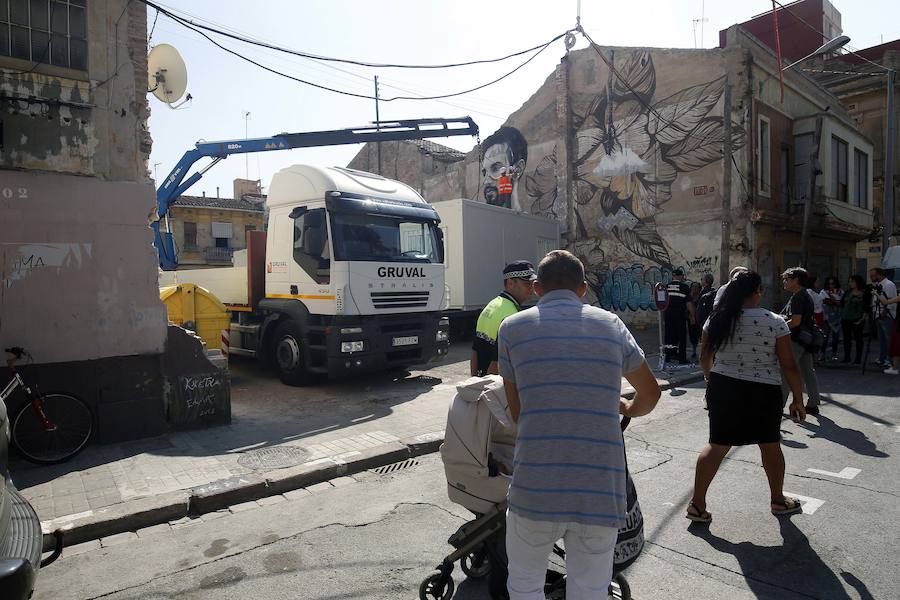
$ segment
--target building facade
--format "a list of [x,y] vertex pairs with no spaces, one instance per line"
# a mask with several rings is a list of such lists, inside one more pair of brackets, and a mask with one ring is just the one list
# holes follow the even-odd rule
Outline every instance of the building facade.
[[265,230],[265,196],[260,193],[258,187],[242,194],[241,179],[235,183],[235,198],[215,198],[204,196],[180,196],[169,212],[169,226],[173,234],[180,268],[189,269],[201,266],[232,266],[233,252],[247,248],[247,232]]
[[898,221],[900,217],[897,200],[900,189],[900,137],[897,132],[900,119],[900,104],[896,99],[900,93],[900,39],[895,41],[859,51],[860,56],[846,55],[813,66],[810,71],[817,81],[841,99],[859,130],[872,140],[874,146],[873,155],[873,186],[872,199],[874,210],[874,225],[872,235],[860,243],[858,250],[858,260],[866,262],[869,267],[880,266],[883,254],[883,229],[887,220],[884,203],[885,181],[885,160],[888,141],[886,135],[888,122],[888,70],[893,70],[894,103],[893,110],[893,152],[891,185],[893,192],[893,227],[888,236],[888,246],[900,244]]
[[[631,324],[654,323],[653,285],[668,282],[675,267],[683,267],[693,281],[710,272],[721,282],[732,266],[745,265],[762,272],[769,307],[781,304],[780,270],[800,263],[802,219],[797,204],[811,194],[809,261],[823,276],[852,270],[858,240],[871,232],[871,141],[860,134],[837,98],[800,72],[786,72],[783,102],[774,53],[745,31],[736,26],[728,30],[725,48],[700,50],[596,47],[570,52],[540,89],[504,125],[446,173],[424,180],[424,196],[432,202],[461,197],[493,202],[502,169],[513,176],[512,208],[560,221],[566,245],[581,257],[587,268],[590,301],[619,313]],[[839,185],[840,200],[832,197],[832,139],[842,140]],[[822,171],[810,184],[810,154],[815,154]],[[864,206],[855,206],[856,180],[866,198]],[[858,155],[865,172],[853,170]]]
[[31,352],[37,364],[28,368],[44,389],[62,389],[82,397],[94,408],[96,439],[102,442],[158,434],[165,430],[170,392],[178,384],[164,373],[164,355],[172,334],[157,289],[157,260],[146,218],[156,202],[147,167],[151,143],[147,125],[147,16],[145,4],[123,0],[32,1],[28,2],[0,2],[0,281],[0,347],[23,346]]

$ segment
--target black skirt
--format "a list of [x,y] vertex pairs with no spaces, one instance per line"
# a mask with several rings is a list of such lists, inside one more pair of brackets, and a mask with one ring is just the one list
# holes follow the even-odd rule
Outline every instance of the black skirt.
[[780,427],[783,409],[782,392],[780,385],[764,383],[733,378],[712,372],[709,379],[706,395],[710,430],[709,443],[730,446],[781,442]]

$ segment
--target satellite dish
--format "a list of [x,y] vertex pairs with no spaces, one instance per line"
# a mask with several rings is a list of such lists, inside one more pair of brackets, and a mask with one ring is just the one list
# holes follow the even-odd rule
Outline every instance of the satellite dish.
[[159,44],[152,49],[148,57],[148,80],[149,90],[161,101],[169,105],[180,100],[187,90],[187,73],[185,63],[176,49],[168,44]]

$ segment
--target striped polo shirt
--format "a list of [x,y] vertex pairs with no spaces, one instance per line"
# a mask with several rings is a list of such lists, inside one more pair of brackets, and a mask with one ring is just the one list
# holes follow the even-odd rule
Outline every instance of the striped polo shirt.
[[515,382],[519,393],[521,406],[509,503],[510,510],[532,520],[621,527],[626,513],[626,491],[624,446],[619,423],[619,400],[623,373],[636,371],[644,360],[643,352],[621,320],[609,311],[583,304],[575,293],[568,290],[555,290],[544,295],[535,307],[511,316],[502,323],[499,333],[499,370],[504,379]]

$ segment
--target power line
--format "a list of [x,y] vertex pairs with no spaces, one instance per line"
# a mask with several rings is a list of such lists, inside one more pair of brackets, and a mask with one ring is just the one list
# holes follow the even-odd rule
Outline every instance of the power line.
[[[222,50],[269,72],[306,85],[334,93],[370,100],[375,100],[374,96],[367,94],[360,94],[319,84],[287,74],[267,66],[221,44],[192,23],[157,6],[147,0],[141,0],[182,26],[197,33]],[[510,71],[491,81],[466,90],[433,96],[397,96],[381,99],[379,101],[388,102],[399,100],[438,100],[467,94],[495,84],[510,76],[531,62],[554,42],[562,38],[566,33],[557,36],[542,46],[538,47],[537,51],[525,61]],[[267,44],[267,47],[277,48]],[[227,37],[236,37],[228,34]],[[210,29],[204,26],[203,29]]]
[[274,50],[320,61],[336,62],[374,68],[434,69],[444,69],[499,62],[527,54],[536,50],[545,48],[552,43],[563,37],[565,33],[559,35],[548,42],[498,58],[473,60],[465,62],[431,65],[377,63],[319,55],[282,47],[235,33],[228,32],[220,28],[201,24],[185,18],[179,17],[173,13],[149,0],[139,0],[145,4],[161,12],[171,18],[178,19],[204,30],[250,44],[264,47]]
[[[324,69],[330,69],[338,72],[336,76],[342,80],[340,83],[351,86],[364,87],[368,90],[370,86],[370,77],[326,63],[303,59],[308,62],[302,64],[287,57],[275,56],[265,52],[265,49],[254,48],[249,51],[263,56],[267,59],[291,68],[310,69],[326,75]],[[504,117],[469,106],[450,102],[443,100],[432,100],[436,102],[488,117],[503,120]],[[170,36],[176,36],[193,44],[201,44],[202,42],[189,35],[180,33],[180,31],[170,30],[164,26],[160,26],[159,30]],[[380,77],[378,82],[384,87],[393,89],[423,97],[427,95],[420,90],[406,88],[390,83],[383,83]],[[482,104],[492,108],[498,108],[503,111],[510,110],[502,104],[474,98],[470,96],[467,101],[476,105]],[[334,85],[330,81],[328,85]]]

